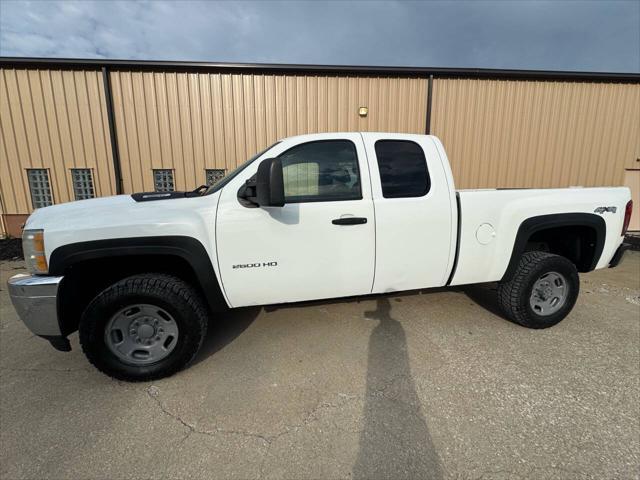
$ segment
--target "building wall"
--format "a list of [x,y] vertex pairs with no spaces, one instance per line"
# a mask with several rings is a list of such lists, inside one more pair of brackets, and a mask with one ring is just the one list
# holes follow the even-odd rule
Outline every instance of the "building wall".
[[[340,131],[387,131],[424,133],[426,129],[428,79],[413,77],[336,74],[249,73],[150,71],[135,71],[118,68],[110,72],[115,124],[125,193],[153,190],[153,168],[174,169],[175,189],[191,189],[205,182],[205,168],[230,170],[282,137],[313,132]],[[640,83],[631,83],[434,78],[432,93],[431,132],[442,139],[452,164],[458,188],[595,186],[624,184],[625,171],[640,167]],[[0,201],[4,231],[19,236],[20,227],[33,208],[26,174],[29,168],[48,168],[54,203],[74,200],[70,168],[91,168],[97,197],[117,193],[102,71],[96,69],[70,70],[28,68],[0,68]],[[358,116],[359,107],[368,107],[367,117]]]
[[435,79],[433,87],[432,120],[431,132],[443,141],[452,165],[457,188],[598,186],[623,185],[625,171],[640,158],[640,85],[635,84],[459,79]]
[[[427,79],[397,78],[200,73],[175,73],[114,71],[110,74],[125,193],[154,190],[152,169],[174,169],[176,189],[191,189],[205,183],[205,168],[232,170],[256,153],[284,137],[315,132],[342,131],[391,131],[421,133],[425,132]],[[367,117],[359,117],[358,110],[362,105],[369,108]]]
[[95,192],[98,197],[116,193],[101,72],[94,71],[68,71],[54,70],[0,69],[0,199],[5,215],[28,214],[33,210],[29,189],[26,170],[30,168],[48,168],[54,203],[60,203],[74,200],[70,168],[92,168]]

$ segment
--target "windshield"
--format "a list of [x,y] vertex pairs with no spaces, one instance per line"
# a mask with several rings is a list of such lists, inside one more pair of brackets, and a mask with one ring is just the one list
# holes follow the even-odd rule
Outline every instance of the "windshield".
[[264,150],[256,154],[244,163],[231,172],[222,179],[216,183],[208,187],[206,191],[202,195],[206,195],[214,193],[221,189],[234,178],[258,158],[271,149],[281,141],[278,141]]

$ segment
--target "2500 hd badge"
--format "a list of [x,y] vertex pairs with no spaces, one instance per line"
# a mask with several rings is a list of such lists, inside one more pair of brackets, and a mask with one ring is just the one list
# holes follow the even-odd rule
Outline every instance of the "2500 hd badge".
[[237,264],[232,266],[233,269],[256,268],[263,267],[274,267],[278,265],[277,262],[273,261],[272,262],[268,262],[243,264]]

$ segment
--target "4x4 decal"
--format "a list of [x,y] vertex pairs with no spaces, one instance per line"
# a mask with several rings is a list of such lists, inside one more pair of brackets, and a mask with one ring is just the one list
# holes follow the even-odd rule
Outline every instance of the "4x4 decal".
[[605,206],[601,207],[597,207],[594,211],[594,213],[603,214],[607,212],[614,213],[616,213],[617,209],[617,207],[613,206],[603,207]]

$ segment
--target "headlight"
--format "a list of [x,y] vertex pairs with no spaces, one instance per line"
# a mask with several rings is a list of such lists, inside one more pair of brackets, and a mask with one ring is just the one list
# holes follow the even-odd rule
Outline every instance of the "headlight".
[[44,230],[26,230],[23,232],[22,241],[23,251],[27,267],[30,273],[35,274],[45,274],[49,272],[44,249]]

